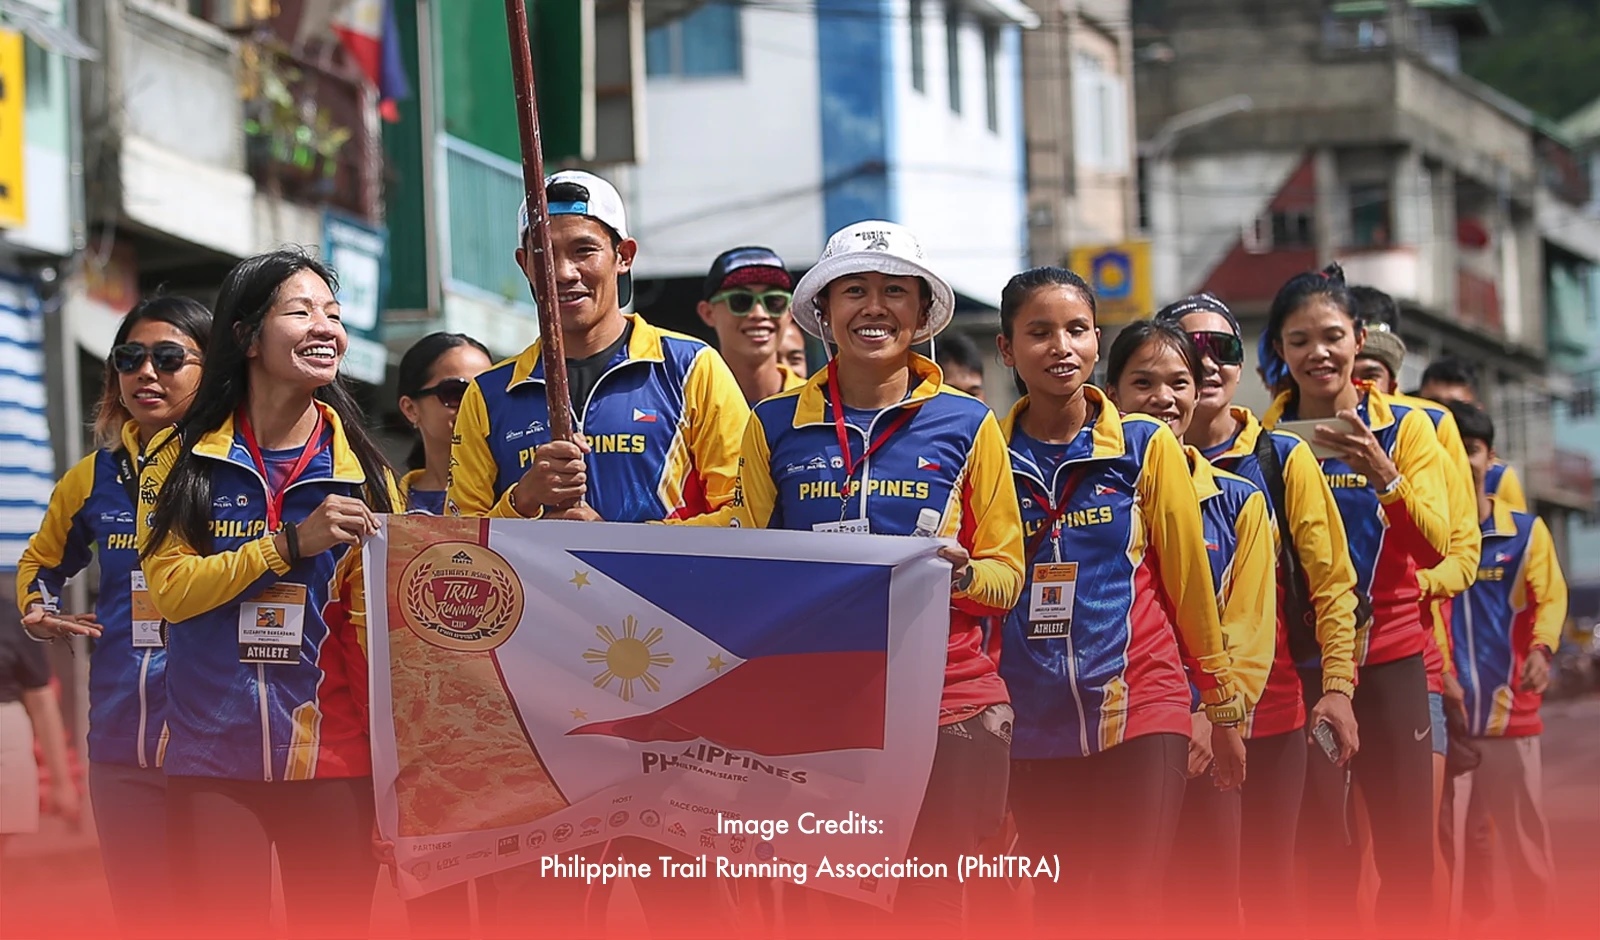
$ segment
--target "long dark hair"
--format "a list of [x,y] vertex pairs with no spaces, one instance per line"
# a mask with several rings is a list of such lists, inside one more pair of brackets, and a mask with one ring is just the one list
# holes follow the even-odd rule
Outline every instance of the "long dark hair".
[[1280,288],[1272,303],[1267,324],[1258,347],[1261,376],[1275,392],[1292,391],[1294,384],[1287,365],[1276,349],[1285,322],[1289,316],[1314,299],[1325,299],[1347,314],[1358,328],[1361,324],[1355,314],[1354,303],[1341,266],[1335,261],[1319,271],[1302,273],[1293,277]]
[[[398,397],[414,397],[426,386],[433,367],[439,358],[450,350],[467,344],[479,350],[493,362],[493,357],[485,345],[472,337],[462,333],[436,332],[424,337],[409,348],[403,356],[398,367],[397,384]],[[407,458],[408,469],[417,470],[425,467],[425,451],[419,434]]]
[[[337,278],[331,269],[299,248],[284,248],[249,257],[235,266],[224,279],[216,303],[216,316],[195,401],[165,446],[179,446],[179,453],[156,502],[149,539],[140,551],[145,557],[174,533],[202,554],[211,552],[210,518],[212,513],[210,466],[193,455],[191,447],[204,434],[217,430],[245,404],[248,398],[248,350],[260,333],[265,318],[286,279],[309,269],[337,293]],[[365,475],[364,499],[375,512],[392,512],[386,477],[390,466],[363,428],[364,415],[341,379],[316,391],[315,398],[331,407],[340,420],[347,441]]]
[[[147,320],[169,324],[193,341],[197,349],[203,353],[207,347],[212,325],[212,314],[203,304],[191,298],[158,293],[141,301],[125,315],[113,339],[112,348],[125,344],[135,326]],[[112,356],[108,353],[104,366],[103,391],[94,413],[94,429],[97,441],[104,447],[115,447],[120,444],[122,427],[131,419],[131,414],[122,402],[119,376],[113,365]]]
[[1202,378],[1204,370],[1202,357],[1188,333],[1172,323],[1154,320],[1140,320],[1132,323],[1123,328],[1112,344],[1107,359],[1107,387],[1116,386],[1129,361],[1136,352],[1149,342],[1162,342],[1178,352],[1198,385]]

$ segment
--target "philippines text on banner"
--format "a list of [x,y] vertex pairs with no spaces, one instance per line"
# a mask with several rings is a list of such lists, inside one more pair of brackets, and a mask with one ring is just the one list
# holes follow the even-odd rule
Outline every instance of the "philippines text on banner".
[[[637,835],[692,856],[738,863],[864,864],[904,857],[932,762],[949,620],[949,569],[932,540],[731,529],[392,516],[366,549],[374,766],[381,832],[396,845],[401,894],[409,898],[481,875],[591,848],[593,861],[610,838]],[[883,906],[893,903],[895,878],[812,878],[807,885]],[[802,836],[793,827],[807,811],[822,819],[862,818],[880,822],[880,832]],[[746,819],[789,820],[790,832],[770,839],[716,832],[717,813]]]

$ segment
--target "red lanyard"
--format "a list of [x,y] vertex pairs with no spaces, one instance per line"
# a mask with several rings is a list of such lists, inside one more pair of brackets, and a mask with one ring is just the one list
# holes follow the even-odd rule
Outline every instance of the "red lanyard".
[[266,494],[267,529],[269,533],[277,532],[281,519],[283,502],[288,489],[302,476],[312,460],[322,449],[321,440],[325,419],[319,408],[317,424],[284,482],[281,490],[274,495],[265,462],[248,419],[242,408],[238,415],[238,424],[248,450],[263,482]]
[[[1028,542],[1025,562],[1030,564],[1037,554],[1045,539],[1059,524],[1066,514],[1069,501],[1074,492],[1087,476],[1092,468],[1088,466],[1080,466],[1070,473],[1056,505],[1050,509],[1040,528]],[[1032,485],[1030,480],[1029,488],[1034,490],[1036,496],[1042,495],[1038,489]],[[1045,505],[1049,505],[1049,499],[1044,499]]]
[[914,410],[906,408],[871,442],[859,458],[852,457],[836,372],[836,361],[829,364],[828,369],[827,385],[833,412],[833,419],[844,464],[845,474],[840,486],[840,501],[849,499],[848,484],[863,463],[912,417]]

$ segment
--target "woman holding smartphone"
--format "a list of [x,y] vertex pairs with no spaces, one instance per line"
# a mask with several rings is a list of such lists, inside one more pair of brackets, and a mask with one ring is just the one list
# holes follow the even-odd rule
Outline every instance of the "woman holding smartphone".
[[[1344,522],[1349,554],[1357,575],[1356,596],[1370,604],[1371,615],[1356,627],[1357,692],[1352,703],[1364,746],[1351,765],[1355,779],[1370,798],[1375,860],[1383,882],[1376,907],[1380,930],[1420,930],[1428,920],[1433,860],[1431,723],[1422,650],[1429,635],[1420,615],[1417,571],[1438,565],[1450,543],[1446,458],[1426,413],[1394,401],[1370,384],[1351,380],[1364,335],[1339,266],[1292,277],[1273,299],[1266,332],[1262,368],[1269,381],[1287,383],[1261,422],[1269,429],[1285,421],[1315,421],[1308,434]],[[1306,818],[1317,823],[1304,839],[1323,903],[1313,921],[1337,931],[1351,927],[1336,920],[1353,910],[1357,871],[1353,853],[1346,851],[1342,794],[1324,794],[1321,808]],[[1301,663],[1302,680],[1309,690],[1322,687],[1319,664]]]
[[1020,602],[1003,621],[1001,671],[1017,709],[1011,793],[1023,854],[1051,853],[1070,843],[1116,847],[1103,864],[1066,866],[1059,883],[1036,882],[1036,923],[1080,923],[1086,931],[1123,930],[1151,919],[1160,911],[1160,880],[1152,886],[1150,872],[1164,872],[1182,805],[1191,732],[1191,689],[1182,651],[1196,664],[1192,677],[1211,723],[1218,785],[1236,788],[1246,776],[1240,724],[1246,709],[1222,635],[1197,497],[1180,444],[1165,423],[1143,415],[1120,416],[1104,394],[1087,380],[1100,354],[1094,295],[1080,277],[1065,269],[1042,267],[1016,275],[1002,292],[1000,353],[1028,391],[1004,422],[1027,538],[1028,579]]
[[[1292,551],[1292,564],[1277,565],[1278,604],[1275,656],[1260,700],[1252,709],[1244,727],[1251,778],[1242,790],[1240,901],[1251,934],[1278,934],[1287,928],[1295,914],[1294,855],[1306,777],[1309,729],[1324,724],[1339,742],[1333,758],[1343,765],[1359,750],[1358,730],[1350,702],[1355,690],[1355,577],[1337,504],[1309,444],[1285,431],[1265,431],[1253,411],[1233,403],[1243,373],[1244,349],[1239,324],[1225,303],[1210,293],[1185,298],[1160,310],[1155,320],[1180,326],[1199,350],[1203,369],[1194,415],[1182,438],[1215,465],[1252,481],[1266,495],[1279,537],[1278,552]],[[1320,650],[1321,686],[1304,688],[1290,650],[1291,596],[1299,597],[1294,609],[1297,642]],[[1326,763],[1322,749],[1313,746],[1311,756]]]

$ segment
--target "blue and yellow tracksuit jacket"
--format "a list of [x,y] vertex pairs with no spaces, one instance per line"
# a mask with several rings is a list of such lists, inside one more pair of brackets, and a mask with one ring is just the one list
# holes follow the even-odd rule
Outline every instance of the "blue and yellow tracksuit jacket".
[[745,430],[738,493],[725,515],[748,527],[805,530],[846,520],[868,520],[871,534],[912,535],[925,508],[941,514],[937,535],[954,538],[970,554],[973,577],[969,587],[954,594],[940,722],[960,721],[983,707],[1008,701],[1006,688],[984,646],[983,619],[1005,614],[1016,602],[1023,580],[1021,526],[1006,448],[994,415],[983,403],[942,385],[942,373],[932,361],[913,354],[911,367],[919,381],[903,403],[883,410],[871,423],[872,434],[847,422],[852,456],[860,458],[877,435],[905,412],[912,416],[862,462],[841,498],[846,459],[840,449],[824,368],[796,389],[759,402]]
[[1453,416],[1445,406],[1426,399],[1395,395],[1391,399],[1424,411],[1434,425],[1439,443],[1448,457],[1447,465],[1450,522],[1449,549],[1440,565],[1418,572],[1424,625],[1432,634],[1432,641],[1423,645],[1430,692],[1443,692],[1442,674],[1450,669],[1449,601],[1472,585],[1478,566],[1481,537],[1477,516],[1476,487],[1464,444]]
[[[291,566],[278,554],[266,529],[266,486],[231,418],[189,448],[210,472],[213,511],[211,552],[203,555],[174,533],[144,559],[143,567],[155,607],[168,622],[168,744],[164,765],[168,774],[273,781],[370,775],[364,595],[360,552],[341,545]],[[240,663],[239,606],[272,585],[302,585],[306,594],[302,643],[298,661],[267,664]],[[304,521],[330,494],[361,498],[367,480],[332,409],[321,405],[332,438],[285,493],[283,519]],[[169,431],[152,440],[140,485],[138,543],[148,542],[149,517],[180,450]],[[394,506],[403,506],[393,479],[384,479]]]
[[[17,598],[23,613],[35,602],[59,613],[57,602],[66,582],[90,564],[91,552],[97,552],[100,570],[95,612],[103,634],[93,644],[89,676],[89,759],[94,762],[145,767],[160,766],[164,741],[166,650],[160,646],[134,646],[132,611],[134,576],[140,571],[135,543],[135,506],[122,479],[113,449],[101,449],[87,456],[60,478],[38,532],[31,538],[18,563]],[[136,459],[140,452],[137,423],[130,421],[122,428],[122,447]]]
[[[1197,449],[1184,447],[1201,512],[1202,528],[1223,636],[1231,659],[1233,676],[1252,716],[1263,694],[1273,663],[1277,643],[1275,538],[1265,495],[1252,482],[1211,465]],[[1198,689],[1191,704],[1199,708]]]
[[1511,510],[1519,512],[1528,512],[1529,508],[1525,494],[1516,472],[1512,466],[1497,459],[1490,467],[1486,480],[1486,489],[1489,495],[1503,501]]
[[[1402,475],[1393,491],[1381,497],[1367,479],[1336,457],[1320,462],[1345,524],[1349,553],[1357,574],[1357,589],[1371,598],[1373,613],[1371,624],[1357,626],[1356,664],[1380,664],[1422,653],[1429,633],[1422,624],[1417,571],[1439,565],[1448,549],[1451,526],[1448,491],[1448,459],[1440,445],[1433,424],[1422,410],[1394,402],[1367,382],[1358,382],[1360,397],[1356,410]],[[1261,422],[1268,428],[1294,417],[1290,392],[1279,396]]]
[[[1288,521],[1299,563],[1306,576],[1309,599],[1316,616],[1316,633],[1321,652],[1322,691],[1355,694],[1356,577],[1338,504],[1309,445],[1291,432],[1265,430],[1252,411],[1235,405],[1229,410],[1240,428],[1234,439],[1211,453],[1211,462],[1254,483],[1266,498],[1275,521],[1280,514]],[[1247,733],[1254,738],[1296,731],[1305,724],[1306,714],[1301,679],[1289,651],[1283,594],[1285,587],[1280,578],[1278,585],[1278,632],[1273,665],[1261,698],[1252,711]],[[1268,433],[1283,473],[1285,506],[1275,506],[1255,449],[1262,433]]]
[[415,483],[426,471],[420,469],[410,471],[403,475],[397,484],[404,501],[403,505],[406,511],[420,512],[432,515],[445,515],[446,491],[420,490],[415,488]]
[[1482,560],[1474,585],[1452,605],[1452,630],[1456,671],[1463,689],[1470,733],[1475,736],[1528,736],[1542,733],[1541,693],[1521,690],[1521,673],[1527,657],[1535,648],[1557,649],[1567,614],[1567,589],[1548,529],[1539,517],[1515,511],[1504,501],[1493,499],[1489,518],[1482,522]]
[[[1005,618],[1000,672],[1009,688],[1016,717],[1012,757],[1034,759],[1089,756],[1138,736],[1166,732],[1188,736],[1191,722],[1191,677],[1206,703],[1222,702],[1233,696],[1237,685],[1221,629],[1198,502],[1181,445],[1164,423],[1140,414],[1121,417],[1099,389],[1085,385],[1084,393],[1099,413],[1068,447],[1066,459],[1049,481],[1031,458],[1010,448],[1026,539],[1039,532],[1053,507],[1041,504],[1042,493],[1054,504],[1079,466],[1089,469],[1069,496],[1059,530],[1043,538],[1028,565],[1021,601]],[[1067,636],[1029,640],[1029,604],[1036,564],[1077,562],[1076,596]],[[1005,419],[1000,430],[1009,443],[1029,402],[1025,396]],[[1197,665],[1186,674],[1184,652]]]
[[[574,427],[589,440],[587,504],[608,522],[641,522],[685,519],[722,508],[732,499],[737,474],[738,448],[749,411],[736,381],[719,355],[701,340],[653,327],[637,315],[630,315],[634,325],[630,340],[596,384],[586,405],[574,414]],[[461,403],[456,422],[447,508],[458,515],[521,518],[512,504],[512,490],[530,466],[536,448],[551,441],[540,342],[476,377]]]

